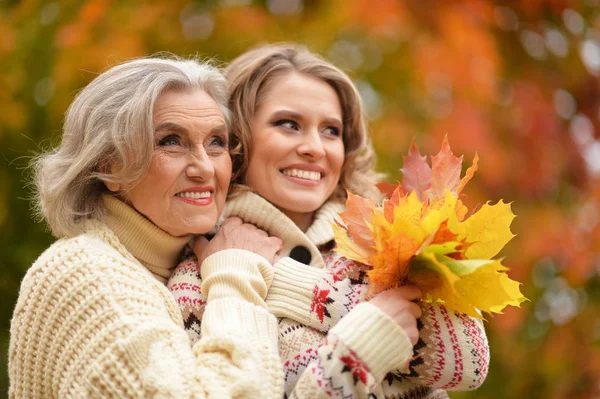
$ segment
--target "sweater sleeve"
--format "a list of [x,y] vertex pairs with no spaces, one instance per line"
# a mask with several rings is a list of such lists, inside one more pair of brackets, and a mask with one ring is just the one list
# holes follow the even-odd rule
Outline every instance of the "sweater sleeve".
[[[140,265],[125,259],[117,253],[75,243],[58,248],[38,260],[24,279],[12,322],[9,360],[10,388],[9,397],[14,398],[55,397],[200,398],[235,397],[264,398],[281,397],[283,381],[276,340],[276,319],[263,307],[245,298],[246,287],[235,286],[235,278],[208,287],[208,303],[203,320],[202,337],[192,348],[183,329],[176,319],[179,313],[169,292]],[[261,273],[243,265],[237,270],[253,280],[258,293],[267,287],[258,287]],[[212,300],[212,288],[220,285],[217,296]],[[234,267],[227,267],[232,274]]]
[[190,256],[182,260],[174,270],[173,273],[167,283],[167,287],[175,299],[180,309],[182,315],[185,330],[192,344],[198,341],[201,335],[201,326],[207,300],[206,296],[202,293],[202,280],[200,266],[195,255],[191,254]]
[[415,351],[413,359],[410,363],[408,370],[397,370],[387,379],[389,384],[394,380],[406,381],[413,380],[424,386],[446,390],[457,391],[473,390],[481,386],[487,375],[490,359],[488,341],[482,320],[474,318],[464,314],[455,312],[440,304],[421,303],[422,316],[418,325],[420,332],[419,340],[415,347]]
[[[319,269],[302,264],[288,257],[284,257],[278,261],[272,269],[273,277],[266,299],[266,303],[270,312],[276,316],[289,318],[303,325],[325,333],[365,298],[367,290],[364,272],[360,270],[354,262],[343,258],[331,263],[329,269]],[[202,278],[196,256],[192,255],[179,263],[168,282],[167,286],[174,296],[182,312],[185,328],[193,343],[200,338],[201,321],[207,300],[202,289]]]
[[334,262],[328,262],[329,269],[319,269],[305,265],[288,257],[284,257],[274,266],[275,272],[272,284],[266,300],[269,309],[276,317],[286,317],[322,332],[326,333],[354,308],[359,303],[364,300],[367,290],[365,275],[354,262],[341,257]]
[[329,398],[333,396],[348,398],[365,398],[371,394],[382,395],[381,382],[388,371],[405,367],[412,354],[412,345],[403,330],[390,318],[370,303],[362,303],[356,307],[329,332],[323,345],[319,347],[315,359],[308,364],[289,396],[293,398]]

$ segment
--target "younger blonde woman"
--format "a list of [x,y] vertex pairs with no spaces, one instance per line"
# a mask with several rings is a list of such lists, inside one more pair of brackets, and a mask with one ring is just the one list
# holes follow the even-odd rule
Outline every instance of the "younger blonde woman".
[[[225,71],[229,82],[229,104],[233,112],[232,141],[235,193],[226,204],[224,215],[235,215],[281,239],[283,244],[266,301],[270,311],[279,318],[279,348],[284,366],[287,396],[303,398],[334,397],[443,398],[447,389],[464,390],[478,387],[486,376],[489,359],[486,335],[481,322],[438,305],[413,303],[422,295],[414,286],[406,286],[384,292],[368,300],[366,296],[368,281],[363,267],[337,254],[330,223],[344,207],[347,190],[363,196],[374,195],[378,176],[374,170],[374,158],[363,119],[360,97],[351,80],[337,68],[299,45],[262,46],[237,57]],[[200,288],[200,278],[195,260],[191,258],[181,263],[168,285],[183,309],[187,331],[193,340],[197,340],[204,301]]]

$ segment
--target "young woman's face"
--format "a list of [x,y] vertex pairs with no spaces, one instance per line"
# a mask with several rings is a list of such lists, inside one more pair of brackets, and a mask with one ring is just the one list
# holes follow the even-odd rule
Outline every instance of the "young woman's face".
[[295,221],[299,218],[310,216],[326,201],[337,187],[345,156],[342,137],[343,125],[342,111],[339,99],[334,89],[324,81],[308,75],[292,72],[274,81],[266,93],[259,108],[251,121],[252,147],[248,169],[245,178],[245,182]]
[[224,206],[231,175],[232,164],[228,149],[228,130],[219,105],[204,91],[166,91],[156,101],[154,109],[154,125],[155,147],[150,168],[142,180],[133,187],[126,190],[126,199],[139,212],[144,215],[161,229],[174,236],[181,236],[189,234],[205,234],[213,228]]

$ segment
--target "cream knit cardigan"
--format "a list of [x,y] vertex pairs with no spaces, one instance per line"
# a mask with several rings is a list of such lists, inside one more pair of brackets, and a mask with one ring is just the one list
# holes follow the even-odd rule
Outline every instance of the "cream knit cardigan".
[[272,276],[272,268],[263,257],[241,250],[227,250],[212,255],[202,264],[203,292],[207,293],[208,303],[202,322],[202,339],[192,347],[183,328],[181,312],[164,283],[189,237],[171,237],[130,207],[111,197],[105,197],[106,216],[99,220],[85,220],[85,234],[58,240],[38,258],[23,280],[11,327],[9,355],[10,398],[267,398],[281,398],[283,394],[282,366],[277,353],[277,323],[275,317],[268,313],[264,301]]

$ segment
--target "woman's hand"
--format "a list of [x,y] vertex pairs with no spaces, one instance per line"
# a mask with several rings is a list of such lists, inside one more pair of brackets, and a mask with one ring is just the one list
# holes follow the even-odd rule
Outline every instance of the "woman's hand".
[[282,246],[282,241],[276,237],[271,237],[264,231],[251,224],[243,223],[241,219],[237,217],[231,217],[222,224],[217,233],[210,242],[204,237],[199,237],[194,244],[194,251],[200,265],[209,256],[214,253],[227,249],[241,249],[253,252],[265,258],[273,265],[278,258],[278,253]]
[[418,304],[412,301],[419,300],[422,296],[421,292],[415,285],[406,285],[396,288],[387,290],[373,297],[369,302],[373,305],[377,307],[388,316],[394,320],[405,332],[413,346],[418,342],[419,334],[417,327],[416,319],[420,317],[422,312]]

